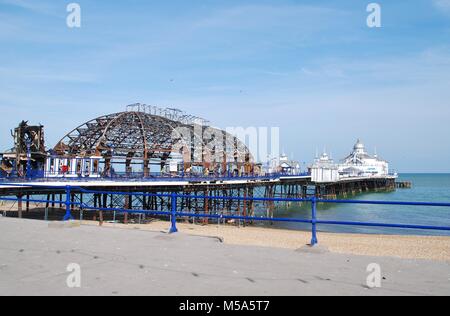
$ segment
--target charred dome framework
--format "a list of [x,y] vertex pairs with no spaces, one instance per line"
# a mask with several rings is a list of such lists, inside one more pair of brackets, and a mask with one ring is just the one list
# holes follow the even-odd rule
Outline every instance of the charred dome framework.
[[39,170],[43,169],[47,155],[45,148],[44,131],[44,126],[41,125],[33,126],[28,125],[28,121],[22,121],[17,128],[10,132],[14,140],[14,147],[8,151],[0,154],[0,174],[4,173],[9,175],[15,173],[20,176],[25,176],[27,165],[29,163],[31,169],[35,170]]
[[144,174],[149,175],[151,161],[159,160],[162,168],[177,154],[182,159],[185,172],[189,172],[194,166],[202,167],[205,172],[216,172],[224,174],[229,171],[233,171],[249,173],[254,172],[253,158],[247,147],[237,138],[222,130],[208,126],[208,122],[200,118],[188,115],[178,109],[165,109],[141,104],[127,105],[127,111],[103,116],[85,123],[76,128],[60,140],[53,150],[56,155],[67,157],[90,157],[95,156],[104,158],[104,172],[106,173],[111,170],[112,160],[124,159],[127,170],[134,160],[142,161]]

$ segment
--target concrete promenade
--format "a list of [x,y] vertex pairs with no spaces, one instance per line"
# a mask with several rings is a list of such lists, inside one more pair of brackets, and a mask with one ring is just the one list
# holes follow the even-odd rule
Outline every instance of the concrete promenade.
[[[0,217],[0,295],[191,295],[196,296],[219,295],[391,295],[450,295],[450,264],[445,262],[339,254],[318,250],[312,251],[224,244],[218,238],[187,235],[182,233],[171,235],[161,232],[90,226],[72,227],[58,223],[13,219]],[[367,266],[372,263],[378,263],[382,270],[382,287],[378,289],[368,289],[366,284]],[[67,268],[72,262],[81,266],[81,288],[69,288],[66,283],[68,275]]]

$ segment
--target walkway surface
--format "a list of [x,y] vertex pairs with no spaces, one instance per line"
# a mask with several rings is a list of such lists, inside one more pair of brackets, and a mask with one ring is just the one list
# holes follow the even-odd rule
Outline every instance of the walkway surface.
[[[68,227],[60,223],[0,218],[0,295],[192,295],[196,296],[217,295],[438,295],[450,295],[450,264],[443,262],[337,254],[319,250],[311,251],[222,244],[219,239],[179,234],[169,235],[163,232],[88,226]],[[366,270],[370,263],[380,264],[382,272],[382,287],[378,289],[368,289],[366,281],[368,274]],[[67,283],[67,267],[74,262],[81,267],[81,288],[68,288]]]

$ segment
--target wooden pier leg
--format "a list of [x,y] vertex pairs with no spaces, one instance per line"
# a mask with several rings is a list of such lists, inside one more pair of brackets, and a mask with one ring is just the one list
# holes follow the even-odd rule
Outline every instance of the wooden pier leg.
[[22,196],[21,194],[17,196],[18,200],[18,218],[22,218],[22,211],[23,203]]
[[191,212],[192,208],[192,204],[191,193],[190,191],[187,193],[189,197],[187,200],[187,208],[188,212]]
[[[204,209],[205,215],[208,215],[209,213],[209,204],[210,202],[208,198],[205,198],[204,201]],[[204,218],[203,220],[203,224],[207,225],[209,221],[208,218]],[[209,191],[208,189],[204,191],[204,196],[208,196],[209,195]]]
[[[103,200],[101,204],[101,208],[105,208],[106,209],[108,207],[107,204],[108,195],[107,194],[103,194],[102,196]],[[99,213],[99,225],[102,226],[104,221],[103,212],[103,210],[100,210]]]
[[30,203],[29,199],[30,201],[30,196],[28,193],[26,196],[26,201],[27,199],[26,204],[26,212],[28,213],[30,210]]
[[255,214],[255,204],[253,199],[254,195],[254,188],[250,188],[250,198],[252,198],[252,200],[250,200],[250,212],[249,216],[253,217]]
[[[131,195],[127,195],[125,199],[125,209],[130,210],[132,209],[132,197]],[[128,224],[128,213],[125,213],[124,216],[124,224]]]
[[[233,213],[233,207],[234,201],[231,199],[229,199],[228,202],[229,214],[232,215],[233,215],[234,211]],[[229,194],[230,197],[234,197],[235,193],[234,189],[230,189]]]
[[[274,201],[269,201],[268,204],[268,218],[273,218],[274,216]],[[268,198],[273,199],[274,197],[274,187],[272,184],[268,189]],[[271,222],[271,225],[273,225],[273,222]]]
[[[237,201],[237,215],[240,216],[241,214],[241,201],[240,199],[241,195],[241,191],[239,188],[237,191],[238,200]],[[240,218],[239,220],[235,221],[237,222],[237,226],[239,227],[241,222]]]
[[[246,217],[247,217],[247,194],[248,196],[247,188],[244,188],[244,193],[243,210],[243,216]],[[245,228],[246,224],[246,220],[244,220],[243,225]]]
[[75,195],[73,192],[71,195],[71,204],[72,202],[71,206],[71,210],[73,211],[75,207],[75,205],[73,204],[75,201]]
[[[227,207],[227,200],[223,199],[225,200],[222,200],[222,208],[224,211]],[[222,194],[223,197],[227,197],[228,195],[226,190],[224,189],[221,190]]]
[[80,204],[79,208],[80,216],[80,221],[84,220],[83,219],[83,214],[82,216],[83,208],[83,193],[80,193]]
[[147,210],[148,209],[147,206],[147,196],[144,195],[148,193],[144,190],[143,194],[144,194],[142,198],[142,208],[143,210]]
[[102,226],[104,221],[103,215],[103,211],[101,209],[99,212],[99,226]]
[[95,210],[97,207],[97,194],[94,194],[94,208],[93,212],[94,210],[93,214],[94,214],[93,217],[93,221],[96,221],[97,220],[96,211],[98,210]]

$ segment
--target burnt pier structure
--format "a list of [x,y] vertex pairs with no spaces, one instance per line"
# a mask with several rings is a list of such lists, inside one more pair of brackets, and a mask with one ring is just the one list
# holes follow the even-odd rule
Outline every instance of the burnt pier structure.
[[[252,200],[252,198],[309,198],[313,196],[324,199],[347,198],[360,193],[391,190],[395,190],[395,178],[350,179],[334,183],[325,183],[318,184],[312,183],[310,176],[288,177],[261,177],[249,179],[241,178],[237,179],[198,181],[200,180],[142,181],[94,181],[86,182],[70,181],[25,183],[10,185],[6,184],[0,185],[0,196],[5,197],[9,196],[15,198],[17,202],[5,204],[2,209],[7,216],[28,217],[30,213],[35,217],[48,219],[48,212],[56,211],[55,215],[60,217],[65,208],[66,196],[66,185],[71,187],[70,196],[74,218],[98,220],[101,224],[106,218],[118,220],[128,224],[131,215],[133,222],[140,221],[144,219],[138,212],[147,210],[156,211],[168,211],[172,208],[170,194],[175,193],[184,197],[177,199],[177,209],[182,212],[204,214],[273,217],[277,209],[284,206],[277,202]],[[126,210],[133,214],[133,209],[137,212],[135,216],[120,212]]]
[[15,147],[11,151],[0,154],[0,197],[15,197],[0,206],[2,211],[20,217],[25,216],[34,209],[44,213],[47,219],[51,210],[63,209],[67,200],[67,187],[71,187],[69,195],[72,210],[81,217],[89,216],[102,222],[106,211],[119,216],[125,223],[129,221],[128,215],[120,210],[167,211],[172,208],[170,194],[175,193],[184,197],[177,199],[177,210],[183,211],[218,214],[273,217],[279,205],[272,201],[251,199],[253,198],[329,198],[346,197],[368,191],[395,190],[395,177],[378,177],[346,178],[332,182],[315,183],[310,174],[294,174],[285,170],[265,171],[239,137],[229,132],[211,126],[208,121],[172,108],[165,109],[141,104],[134,104],[127,107],[127,111],[101,116],[82,124],[66,134],[51,150],[45,150],[43,126],[30,126],[23,121],[13,134]]

